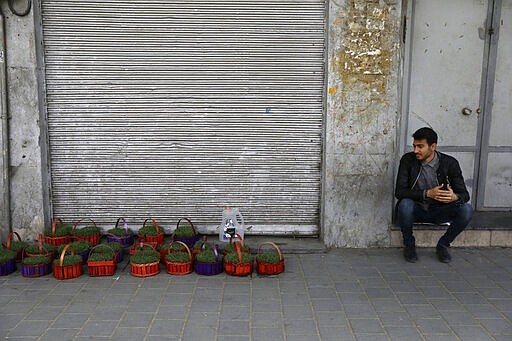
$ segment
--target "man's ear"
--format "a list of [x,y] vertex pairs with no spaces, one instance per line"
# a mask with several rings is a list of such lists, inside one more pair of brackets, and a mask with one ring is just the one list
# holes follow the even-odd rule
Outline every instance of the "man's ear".
[[437,143],[432,143],[431,147],[433,151],[435,151],[437,146]]

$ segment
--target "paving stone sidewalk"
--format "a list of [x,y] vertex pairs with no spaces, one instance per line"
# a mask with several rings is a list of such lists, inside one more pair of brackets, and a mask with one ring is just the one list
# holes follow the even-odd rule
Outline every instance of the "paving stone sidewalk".
[[453,262],[449,264],[438,263],[433,249],[419,249],[419,263],[406,263],[401,256],[401,249],[335,249],[322,254],[286,254],[286,273],[272,277],[233,277],[222,274],[210,277],[196,275],[174,276],[166,274],[163,266],[159,275],[143,279],[132,277],[122,263],[113,277],[90,277],[85,275],[73,280],[57,281],[51,276],[33,279],[23,278],[19,272],[0,278],[0,339],[25,340],[208,340],[236,341],[243,340],[373,340],[512,340],[512,249],[452,249]]

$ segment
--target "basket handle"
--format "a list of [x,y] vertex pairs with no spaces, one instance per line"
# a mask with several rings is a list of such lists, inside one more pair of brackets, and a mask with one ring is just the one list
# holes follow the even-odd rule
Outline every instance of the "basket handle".
[[238,256],[239,262],[240,265],[242,262],[242,256],[240,248],[240,243],[236,242],[235,241],[234,248],[236,251]]
[[215,255],[216,262],[218,262],[219,258],[219,254],[217,250],[217,249],[214,244],[209,244],[211,245]]
[[172,244],[180,244],[184,246],[185,246],[186,249],[189,255],[189,257],[191,261],[193,260],[192,255],[192,254],[189,247],[184,243],[180,241],[174,241],[170,243],[168,251],[171,252]]
[[93,224],[95,228],[96,226],[95,221],[90,218],[82,218],[78,220],[74,225],[73,230],[76,230],[76,228],[82,221],[86,219],[91,221]]
[[59,222],[61,227],[63,226],[63,223],[61,219],[59,218],[55,218],[53,221],[52,225],[51,236],[54,237],[55,237],[55,233],[57,222]]
[[43,238],[42,234],[39,234],[38,238],[38,242],[40,254],[43,254]]
[[155,227],[157,235],[159,234],[159,230],[158,225],[155,219],[151,218],[148,218],[144,221],[143,226],[144,228],[145,226],[147,221],[150,220],[152,221]]
[[70,248],[71,255],[75,255],[74,250],[71,244],[67,244],[63,249],[61,253],[60,258],[59,266],[61,266],[63,265],[63,261],[66,254],[67,249]]
[[125,235],[128,235],[128,226],[125,218],[123,217],[121,217],[117,219],[115,226],[115,228],[117,228],[120,220],[122,220],[124,225],[125,233]]
[[277,251],[279,255],[280,261],[284,260],[283,259],[282,253],[277,245],[273,242],[265,242],[259,245],[258,250],[257,254],[259,255],[262,247],[267,244],[273,246]]
[[[242,252],[245,252],[245,245],[242,238],[240,234],[237,233],[235,236],[238,237],[240,244],[241,242]],[[229,242],[231,245],[233,237],[231,236],[230,235],[230,240]],[[237,243],[237,241],[234,242]]]
[[90,249],[89,253],[89,257],[90,257],[94,249],[98,247],[99,246],[104,245],[111,249],[111,250],[114,255],[115,258],[115,253],[111,246],[110,246],[106,244],[99,244],[95,246]]
[[194,225],[190,219],[186,217],[182,217],[184,218],[180,218],[177,223],[176,228],[176,229],[178,228],[181,221],[183,220],[187,220],[191,226],[195,236],[197,233],[196,229],[195,229]]
[[7,249],[11,250],[11,241],[13,234],[17,236],[19,242],[20,240],[21,242],[21,238],[17,232],[11,232],[8,234],[7,243]]

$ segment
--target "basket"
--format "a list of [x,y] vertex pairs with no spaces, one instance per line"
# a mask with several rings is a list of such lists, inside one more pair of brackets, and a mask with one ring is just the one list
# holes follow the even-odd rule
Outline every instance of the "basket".
[[197,232],[192,222],[189,218],[184,217],[179,219],[176,226],[176,230],[178,228],[181,221],[184,220],[188,221],[194,233],[194,236],[189,238],[185,237],[178,237],[174,236],[173,240],[178,241],[179,241],[186,244],[189,248],[192,248],[197,241],[199,241],[200,237]]
[[[156,247],[155,244],[151,243],[137,242],[138,243],[134,243],[130,249],[130,256],[138,252],[155,252],[159,255],[161,254],[156,251]],[[146,246],[150,247],[150,249],[137,250],[136,248],[139,247],[143,247]]]
[[173,262],[166,260],[164,261],[166,266],[166,269],[167,273],[175,275],[183,275],[191,273],[193,270],[193,256],[191,252],[189,247],[184,243],[180,241],[175,241],[170,244],[169,249],[170,251],[172,243],[178,243],[184,245],[189,255],[190,261],[186,262]]
[[144,228],[145,226],[147,221],[150,220],[152,221],[155,227],[157,234],[156,236],[148,236],[146,235],[138,234],[139,241],[146,243],[149,243],[154,244],[157,246],[163,244],[164,240],[164,233],[160,233],[157,222],[152,218],[149,218],[144,221],[143,226]]
[[[87,264],[89,272],[89,276],[93,277],[100,276],[111,276],[115,273],[116,267],[116,255],[112,259],[107,261],[87,261]],[[89,253],[89,258],[93,251],[95,247],[92,247]],[[113,250],[112,251],[114,254]]]
[[0,276],[5,276],[10,274],[16,271],[16,259],[13,259],[4,263],[0,264]]
[[48,244],[55,246],[59,246],[63,244],[67,244],[71,242],[71,236],[69,235],[59,236],[55,236],[56,225],[58,221],[59,222],[61,227],[64,226],[62,220],[58,218],[55,218],[52,224],[52,228],[51,232],[52,232],[51,236],[45,236],[45,243]]
[[[241,245],[241,251],[242,253],[247,252],[245,248],[245,244],[240,234],[239,234],[234,235],[238,238]],[[233,240],[233,236],[230,236],[229,243],[230,244],[231,244]],[[224,249],[223,252],[224,255],[227,255],[228,253],[229,252]]]
[[60,260],[59,265],[52,263],[53,267],[53,274],[56,279],[62,280],[74,278],[78,277],[83,274],[82,262],[69,266],[63,266],[64,257],[68,248],[70,248],[72,256],[74,255],[74,251],[71,245],[66,245],[62,251],[60,256]]
[[[100,239],[100,235],[101,234],[97,233],[95,234],[84,236],[74,236],[72,237],[76,240],[81,240],[88,241],[90,245],[91,248],[99,244]],[[75,223],[73,227],[73,231],[76,231],[78,225],[85,219],[90,220],[93,224],[95,228],[96,226],[95,222],[92,219],[88,218],[82,218]]]
[[273,263],[263,262],[259,261],[256,256],[256,270],[258,274],[265,275],[276,275],[282,273],[284,270],[284,259],[281,252],[279,248],[275,243],[271,242],[266,242],[261,244],[258,248],[258,256],[260,253],[260,251],[263,245],[268,244],[273,246],[277,251],[279,255],[280,261],[277,263]]
[[121,263],[123,260],[124,258],[123,251],[122,249],[118,251],[117,251],[115,255],[115,262],[117,263]]
[[27,277],[31,278],[40,277],[48,274],[52,272],[52,266],[53,258],[50,258],[48,262],[40,264],[24,264],[22,261],[22,268],[21,272],[23,277]]
[[253,259],[249,262],[242,262],[242,256],[241,247],[239,242],[235,242],[234,247],[238,256],[239,261],[238,263],[226,261],[226,258],[224,258],[224,269],[227,274],[235,276],[247,276],[253,273]]
[[120,243],[122,247],[127,247],[131,246],[134,242],[134,236],[131,234],[129,234],[128,227],[125,218],[120,218],[119,217],[114,228],[117,228],[120,220],[122,220],[124,225],[124,228],[126,232],[125,236],[117,236],[109,234],[107,234],[107,242],[116,242]]
[[27,257],[36,256],[44,256],[48,257],[52,260],[55,259],[56,253],[56,251],[50,251],[46,250],[43,244],[43,235],[41,234],[39,234],[38,239],[39,253],[37,254],[33,254],[28,252],[24,252]]
[[[17,238],[20,243],[22,241],[20,235],[16,232],[10,232],[8,235],[6,246],[7,249],[13,251],[11,248],[12,238],[13,234],[16,235]],[[16,253],[16,262],[21,262],[23,258],[24,254],[24,248],[20,249],[22,250],[17,250]]]
[[223,262],[219,261],[219,257],[218,252],[216,247],[212,245],[212,248],[214,252],[216,257],[216,261],[212,263],[202,262],[198,262],[197,259],[194,265],[195,271],[197,274],[210,276],[212,275],[216,275],[222,272],[223,270]]

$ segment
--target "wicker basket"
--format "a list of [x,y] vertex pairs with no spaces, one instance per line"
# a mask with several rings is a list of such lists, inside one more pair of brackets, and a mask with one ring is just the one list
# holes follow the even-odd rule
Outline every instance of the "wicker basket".
[[160,271],[160,267],[159,269],[160,262],[156,262],[144,264],[137,264],[130,262],[130,274],[137,277],[147,277],[156,275],[161,272]]
[[150,220],[152,221],[155,227],[157,235],[155,236],[150,236],[138,234],[138,238],[140,242],[155,244],[157,246],[163,244],[164,240],[164,233],[160,233],[157,222],[152,218],[149,218],[144,221],[143,226],[144,228],[145,226],[147,221]]
[[[12,238],[13,235],[16,235],[17,238],[20,243],[22,241],[20,235],[16,232],[11,232],[8,234],[6,246],[7,249],[12,251],[14,250],[11,250]],[[24,248],[20,250],[17,250],[16,253],[16,262],[21,262],[24,256]]]
[[176,230],[179,226],[181,221],[184,220],[188,221],[194,232],[194,236],[189,238],[183,237],[176,237],[174,234],[173,240],[178,241],[179,241],[186,244],[189,248],[192,248],[197,241],[199,241],[200,237],[192,222],[189,218],[184,217],[179,219],[176,226]]
[[[130,256],[138,252],[155,252],[159,255],[161,254],[156,251],[156,245],[152,243],[136,242],[138,243],[134,243],[130,249],[130,253],[129,251]],[[150,249],[137,250],[137,247],[143,248],[144,247],[150,247]]]
[[125,218],[120,218],[119,217],[114,228],[117,228],[120,221],[121,219],[123,222],[125,231],[125,235],[123,236],[117,236],[109,234],[107,234],[107,242],[116,242],[120,243],[122,247],[127,247],[131,246],[134,242],[134,238],[133,234],[130,234],[129,231]]
[[284,259],[281,252],[279,248],[275,243],[271,242],[266,242],[261,244],[258,248],[258,255],[260,254],[262,246],[268,244],[273,246],[277,251],[279,255],[280,261],[277,263],[260,262],[256,256],[256,269],[258,274],[265,275],[276,275],[282,273],[284,270]]
[[42,234],[39,234],[38,239],[39,253],[37,254],[33,254],[28,252],[24,252],[27,257],[36,256],[44,256],[48,257],[52,260],[55,259],[56,255],[56,251],[48,251],[44,246],[43,242],[43,238]]
[[[246,250],[245,244],[240,234],[236,234],[236,236],[238,239],[239,240],[234,243],[239,242],[241,245],[241,251],[242,253],[246,252],[250,252],[250,250]],[[233,242],[233,236],[231,236],[229,240],[229,244],[232,244]],[[229,252],[224,249],[223,252],[224,255],[227,255],[228,253]]]
[[10,274],[16,271],[16,259],[13,259],[4,263],[0,264],[0,276],[5,276]]
[[172,244],[177,243],[184,245],[186,249],[186,252],[188,252],[190,261],[186,262],[173,262],[166,260],[164,261],[166,266],[166,269],[167,273],[175,275],[183,275],[191,273],[193,270],[193,256],[191,252],[189,247],[184,243],[180,241],[175,241],[170,244],[169,249],[170,251]]
[[59,265],[52,263],[53,267],[53,274],[56,279],[62,280],[74,278],[78,277],[83,274],[82,261],[74,265],[68,266],[63,266],[64,257],[68,248],[70,248],[71,254],[74,255],[74,251],[71,245],[66,245],[62,251],[60,256],[60,260]]
[[23,277],[27,277],[31,278],[40,277],[48,274],[52,272],[52,266],[53,258],[49,258],[49,261],[45,263],[39,264],[24,264],[22,261],[22,268],[21,272]]
[[58,221],[59,222],[61,227],[64,226],[62,220],[58,218],[55,218],[52,224],[52,228],[51,232],[52,232],[51,236],[45,236],[45,243],[48,244],[55,246],[59,246],[63,244],[67,244],[71,242],[71,236],[69,235],[59,236],[55,236],[56,225]]
[[253,273],[253,259],[249,262],[242,262],[242,253],[241,249],[242,249],[241,243],[235,241],[234,248],[238,256],[238,262],[228,262],[224,257],[224,269],[227,274],[235,276],[247,276]]
[[[84,236],[74,236],[72,237],[76,240],[81,240],[88,241],[90,245],[90,247],[93,247],[99,244],[100,239],[100,235],[101,234],[97,233],[95,234]],[[76,231],[78,225],[85,219],[90,220],[93,224],[95,228],[96,226],[95,221],[89,218],[83,218],[79,220],[74,224],[73,231]]]
[[212,263],[202,262],[196,261],[194,264],[195,272],[201,275],[208,275],[206,276],[216,275],[222,272],[223,270],[223,262],[219,259],[219,255],[216,247],[212,245],[212,247],[216,257],[216,261]]
[[[112,249],[112,253],[114,253],[114,257],[110,260],[106,261],[87,261],[87,264],[89,272],[89,276],[93,277],[100,276],[110,276],[114,275],[116,268],[116,257],[114,252]],[[89,259],[93,252],[96,247],[92,247],[89,253]]]

